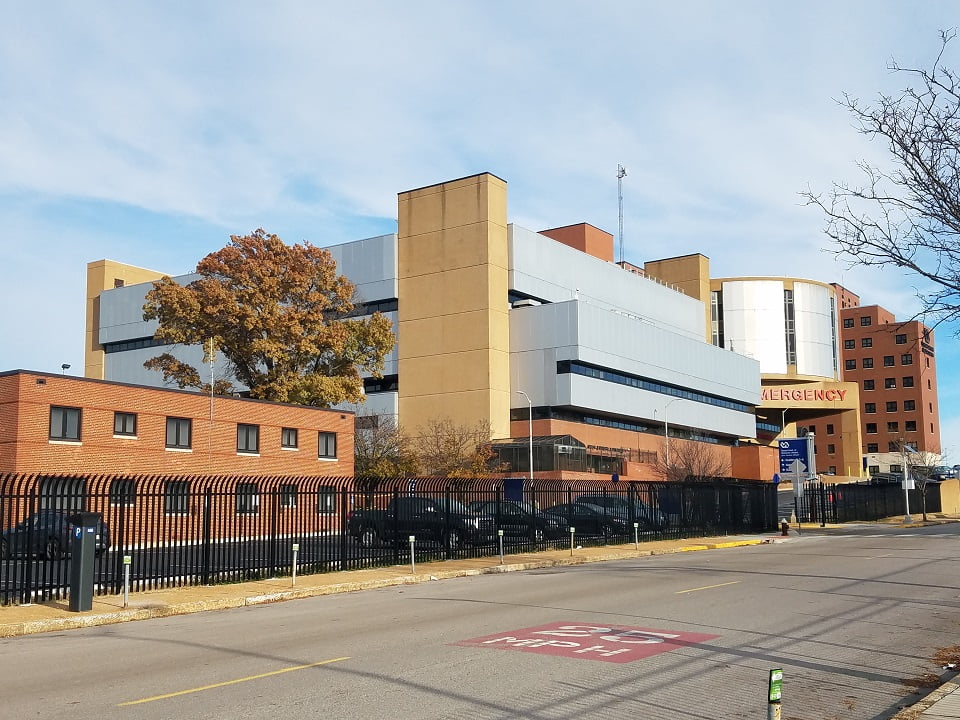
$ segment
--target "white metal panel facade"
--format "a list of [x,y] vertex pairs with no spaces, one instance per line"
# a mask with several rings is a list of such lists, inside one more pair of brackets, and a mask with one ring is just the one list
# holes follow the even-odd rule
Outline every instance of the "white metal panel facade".
[[837,335],[834,326],[836,318],[832,310],[833,290],[823,285],[808,282],[796,281],[794,285],[794,297],[797,352],[797,370],[798,374],[821,376],[837,379],[835,359],[837,350],[835,344]]
[[398,259],[396,234],[388,234],[332,246],[326,248],[337,263],[337,273],[347,277],[355,285],[358,296],[364,301],[374,301],[398,297]]
[[747,280],[743,281],[726,281],[722,282],[723,304],[724,339],[727,348],[758,360],[761,373],[785,374],[787,370],[783,282],[779,280]]
[[516,291],[552,303],[575,299],[691,338],[700,339],[704,337],[704,310],[703,303],[659,282],[625,270],[613,263],[604,261],[535,232],[513,225],[508,225],[510,288]]

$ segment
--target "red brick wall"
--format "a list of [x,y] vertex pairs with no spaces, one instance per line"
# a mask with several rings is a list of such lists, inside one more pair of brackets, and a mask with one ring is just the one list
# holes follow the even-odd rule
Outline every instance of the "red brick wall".
[[[210,397],[196,393],[143,387],[59,375],[19,372],[0,374],[0,472],[96,473],[197,473],[251,475],[306,475],[345,476],[353,474],[353,413],[224,397],[214,398],[212,424],[210,418]],[[49,439],[50,406],[78,407],[82,411],[80,443],[53,442]],[[192,419],[192,447],[189,452],[166,449],[166,417],[182,417]],[[260,453],[254,455],[237,453],[237,423],[260,425]],[[137,414],[137,437],[114,436],[114,411]],[[337,433],[337,459],[318,459],[318,435],[319,431]],[[286,450],[279,447],[282,427],[298,428],[298,450]]]

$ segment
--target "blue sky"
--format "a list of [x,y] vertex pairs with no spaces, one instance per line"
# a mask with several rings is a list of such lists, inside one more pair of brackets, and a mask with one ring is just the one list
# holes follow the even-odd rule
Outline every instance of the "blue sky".
[[[891,269],[852,268],[829,253],[821,216],[798,196],[806,188],[824,192],[834,180],[858,181],[857,159],[886,163],[885,148],[858,135],[836,100],[845,92],[868,100],[906,83],[886,68],[891,57],[906,65],[929,66],[939,48],[939,30],[960,25],[955,2],[709,2],[419,1],[164,3],[107,1],[99,3],[15,3],[5,11],[0,68],[0,216],[5,220],[0,289],[0,367],[58,371],[62,362],[82,369],[85,263],[104,257],[179,275],[235,235],[263,227],[289,241],[328,245],[395,230],[396,192],[488,170],[510,183],[510,220],[534,230],[585,221],[617,234],[617,164],[628,168],[623,190],[625,259],[635,263],[697,251],[710,257],[712,275],[789,275],[845,284],[867,304],[882,304],[903,319],[918,311],[917,279]],[[960,352],[951,326],[936,331],[943,446],[953,462],[960,462]],[[946,63],[960,70],[960,38],[947,51]]]

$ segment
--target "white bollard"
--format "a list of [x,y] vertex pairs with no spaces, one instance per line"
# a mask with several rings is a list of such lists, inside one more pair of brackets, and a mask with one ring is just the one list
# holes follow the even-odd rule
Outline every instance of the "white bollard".
[[415,538],[414,534],[409,536],[410,550],[411,573],[415,575]]
[[572,526],[569,528],[570,532],[570,555],[573,556],[574,552],[574,543],[575,527]]
[[638,552],[639,548],[638,530],[639,523],[634,521],[633,525],[634,531],[635,544],[635,548]]
[[295,585],[298,565],[298,558],[299,544],[295,542],[292,546],[292,584]]
[[124,577],[123,600],[123,606],[125,609],[128,605],[130,578],[130,574],[132,559],[131,555],[123,555]]
[[499,554],[500,560],[500,565],[504,565],[504,553],[503,538],[504,532],[501,528],[498,531]]

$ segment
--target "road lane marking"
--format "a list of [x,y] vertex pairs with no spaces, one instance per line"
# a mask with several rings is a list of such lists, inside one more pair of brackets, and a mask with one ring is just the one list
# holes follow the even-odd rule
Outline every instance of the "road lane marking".
[[693,592],[703,590],[721,587],[734,584],[737,584],[741,581],[733,581],[719,584],[701,587],[680,591],[678,591],[674,594],[681,594]]
[[136,705],[209,690],[277,675],[289,672],[302,670],[351,659],[347,657],[341,657],[298,666],[291,667],[213,684],[141,699],[118,704],[119,707]]

